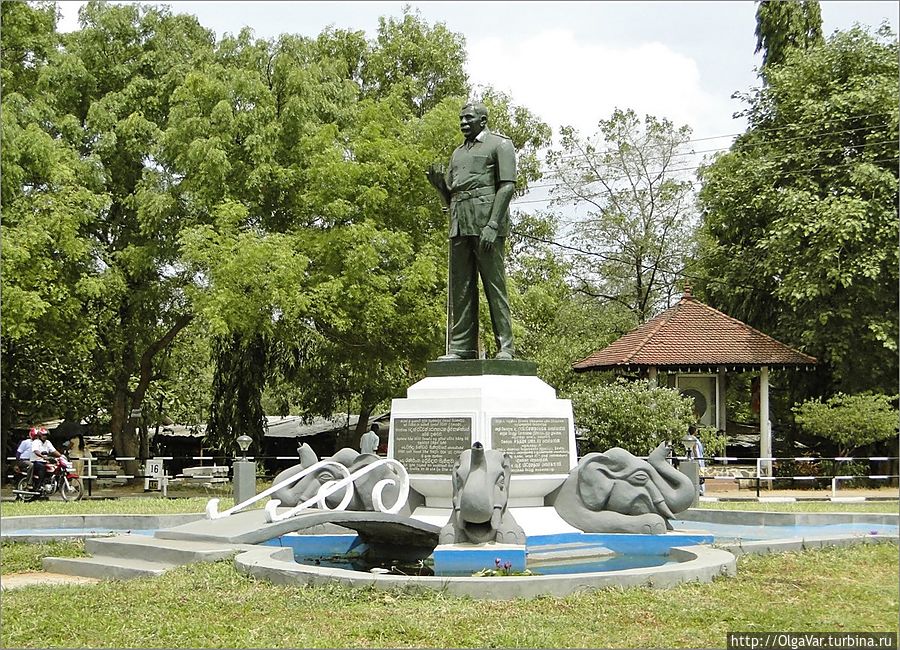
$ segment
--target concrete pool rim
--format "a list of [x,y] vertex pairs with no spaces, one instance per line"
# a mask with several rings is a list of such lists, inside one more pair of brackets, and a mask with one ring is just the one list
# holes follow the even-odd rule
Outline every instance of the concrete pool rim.
[[[832,546],[882,542],[899,543],[896,535],[884,534],[845,533],[830,535],[813,535],[706,545],[672,547],[670,555],[676,562],[667,565],[604,572],[550,575],[487,577],[410,576],[377,574],[295,563],[292,548],[262,545],[248,550],[246,546],[234,544],[240,551],[232,561],[238,572],[278,584],[320,584],[337,582],[358,587],[372,587],[380,589],[423,589],[439,591],[458,596],[494,599],[528,598],[543,595],[562,596],[581,591],[617,587],[645,586],[663,588],[687,582],[711,582],[715,576],[736,576],[736,556],[749,553],[776,553]],[[109,532],[86,534],[35,533],[34,529],[89,528],[99,530],[147,530],[164,528],[203,519],[203,513],[158,515],[30,515],[0,518],[0,536],[5,541],[32,542],[95,536],[108,536]],[[792,525],[865,524],[898,525],[900,515],[888,513],[789,513],[700,509],[693,509],[678,515],[684,521],[754,525]]]

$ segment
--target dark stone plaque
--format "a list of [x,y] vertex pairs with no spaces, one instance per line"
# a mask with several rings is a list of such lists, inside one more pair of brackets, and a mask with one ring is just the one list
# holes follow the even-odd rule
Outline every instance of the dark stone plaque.
[[508,453],[512,456],[512,474],[566,474],[570,472],[569,461],[570,442],[569,437],[569,422],[568,418],[537,417],[525,418],[497,417],[491,419],[491,447]]
[[391,434],[394,439],[394,458],[403,464],[409,473],[450,474],[457,459],[462,451],[471,447],[472,418],[468,417],[397,418],[391,422]]

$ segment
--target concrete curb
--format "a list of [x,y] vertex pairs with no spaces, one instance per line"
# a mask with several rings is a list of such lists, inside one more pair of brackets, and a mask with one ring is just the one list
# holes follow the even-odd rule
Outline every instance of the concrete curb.
[[[32,543],[68,539],[83,539],[108,536],[128,530],[156,530],[175,526],[203,519],[204,513],[180,513],[176,514],[94,514],[72,515],[27,515],[7,517],[0,517],[0,540]],[[81,532],[69,532],[61,533],[56,529],[82,529]],[[48,533],[36,532],[48,528]],[[30,531],[25,533],[17,532],[24,530]]]
[[581,591],[615,587],[640,587],[666,588],[687,582],[711,582],[716,576],[736,576],[736,561],[734,555],[722,549],[703,546],[672,547],[670,554],[679,564],[606,572],[535,576],[479,577],[406,576],[381,574],[369,574],[348,570],[299,564],[294,561],[292,549],[263,547],[242,553],[235,557],[235,567],[239,572],[278,584],[322,584],[336,582],[349,586],[382,589],[430,590],[479,599],[501,599],[530,598],[543,595],[564,596]]
[[726,510],[692,508],[677,515],[679,520],[726,524],[763,526],[770,525],[793,526],[806,525],[851,524],[879,524],[900,526],[900,514],[888,513],[862,513],[850,512],[846,513],[780,512],[745,510]]

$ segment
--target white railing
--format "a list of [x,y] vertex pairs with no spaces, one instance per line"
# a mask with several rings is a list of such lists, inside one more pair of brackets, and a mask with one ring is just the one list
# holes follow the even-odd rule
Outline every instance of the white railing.
[[385,507],[382,494],[385,488],[397,485],[397,481],[393,478],[385,478],[380,480],[373,486],[371,495],[374,507],[380,512],[390,514],[396,514],[405,504],[408,498],[410,486],[408,474],[402,464],[392,459],[380,459],[363,467],[342,479],[324,483],[313,497],[282,513],[276,511],[281,502],[276,499],[270,500],[265,507],[265,513],[266,521],[271,523],[288,519],[317,504],[324,510],[330,510],[325,501],[327,497],[342,489],[346,488],[346,493],[334,510],[344,510],[353,498],[355,488],[354,481],[380,467],[393,467],[398,471],[399,485],[399,492],[395,503],[389,508]]

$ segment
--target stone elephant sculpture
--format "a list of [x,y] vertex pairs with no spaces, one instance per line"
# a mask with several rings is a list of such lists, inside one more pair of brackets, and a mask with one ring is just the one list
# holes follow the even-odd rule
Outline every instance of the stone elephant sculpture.
[[485,450],[481,442],[475,442],[471,448],[462,452],[452,471],[452,511],[448,522],[441,530],[439,540],[441,544],[463,543],[467,542],[477,544],[492,542],[515,544],[525,544],[525,533],[507,509],[511,469],[511,457],[499,450]]
[[554,504],[559,515],[569,524],[586,532],[643,533],[660,534],[671,528],[668,520],[689,507],[695,498],[695,488],[690,478],[673,467],[667,460],[667,449],[664,443],[650,453],[646,461],[638,458],[621,448],[615,447],[604,453],[590,453],[582,458],[561,487]]
[[[386,478],[394,478],[394,484],[386,487],[382,495],[385,504],[391,504],[396,502],[399,492],[399,477],[395,469],[385,465],[360,477],[354,484],[354,493],[345,510],[364,511],[375,511],[372,492],[376,483]],[[308,475],[292,485],[280,489],[272,494],[272,498],[280,501],[282,507],[293,507],[315,496],[321,486],[330,481],[345,478],[338,471],[328,467],[324,467]],[[379,456],[372,454],[362,454],[351,448],[343,448],[332,456],[321,459],[334,461],[347,468],[350,474],[366,465],[380,460]],[[305,442],[299,449],[300,463],[289,468],[278,474],[273,481],[274,485],[298,473],[319,461],[315,453]],[[343,498],[347,488],[342,488],[326,498],[325,503],[330,508],[336,508]]]

